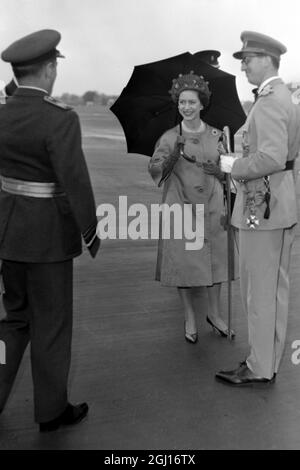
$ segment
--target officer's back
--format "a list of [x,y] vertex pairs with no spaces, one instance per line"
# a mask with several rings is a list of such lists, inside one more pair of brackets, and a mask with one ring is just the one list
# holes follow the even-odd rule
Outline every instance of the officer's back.
[[3,176],[32,181],[43,182],[56,181],[57,179],[50,161],[46,145],[48,137],[47,137],[56,126],[65,121],[67,112],[57,107],[49,105],[44,99],[45,94],[40,94],[34,93],[27,89],[19,88],[14,96],[10,97],[5,106],[0,107],[0,171]]
[[3,60],[11,63],[19,86],[13,95],[0,110],[0,168],[1,180],[0,203],[0,253],[4,289],[3,300],[6,316],[0,323],[0,336],[7,346],[7,365],[0,369],[0,414],[4,409],[27,343],[31,342],[31,361],[34,392],[35,418],[42,432],[57,430],[61,425],[75,425],[87,415],[88,407],[86,403],[72,405],[68,398],[68,378],[71,356],[73,302],[73,258],[81,253],[81,234],[92,256],[96,255],[100,242],[96,233],[97,222],[95,202],[88,171],[81,145],[81,131],[78,117],[74,111],[51,97],[57,71],[57,58],[62,56],[56,48],[61,34],[54,30],[42,30],[24,37],[10,45],[1,55]]
[[[54,48],[61,37],[58,33],[46,30],[35,34],[34,38],[39,34],[44,39],[44,44],[29,37],[15,43],[2,54],[3,59],[11,62],[19,85],[13,96],[8,99],[6,104],[0,108],[0,172],[2,179],[2,190],[0,194],[0,258],[23,262],[54,262],[70,259],[81,254],[81,236],[82,234],[92,254],[96,252],[99,241],[95,235],[95,228],[97,223],[95,203],[86,162],[82,151],[81,132],[78,116],[70,107],[54,99],[50,95],[56,76],[56,60],[62,55]],[[50,53],[52,58],[46,68],[41,68],[41,64],[46,63]],[[27,51],[30,56],[26,57]]]

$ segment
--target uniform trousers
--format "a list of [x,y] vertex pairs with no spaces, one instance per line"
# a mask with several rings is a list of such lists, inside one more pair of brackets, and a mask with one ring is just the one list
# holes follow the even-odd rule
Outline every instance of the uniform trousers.
[[250,354],[246,362],[251,371],[258,376],[271,379],[274,373],[277,373],[284,349],[287,326],[289,297],[289,270],[291,249],[295,233],[295,227],[285,229],[265,230],[240,230],[240,273],[241,295],[244,309],[248,317],[248,331],[250,350]]
[[31,362],[34,391],[34,398],[35,418],[36,422],[46,422],[58,417],[66,407],[68,401],[67,385],[71,354],[73,293],[73,260],[51,263],[27,263],[8,261],[4,260],[2,265],[3,279],[5,290],[3,300],[6,316],[0,323],[0,340],[4,341],[6,346],[6,365],[0,365],[0,410],[3,408],[11,390],[15,378],[24,352],[28,343],[31,342]]

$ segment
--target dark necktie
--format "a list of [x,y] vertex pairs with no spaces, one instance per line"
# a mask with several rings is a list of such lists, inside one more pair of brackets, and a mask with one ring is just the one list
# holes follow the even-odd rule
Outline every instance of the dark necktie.
[[254,88],[252,91],[252,92],[254,96],[254,101],[256,101],[258,97],[258,88]]

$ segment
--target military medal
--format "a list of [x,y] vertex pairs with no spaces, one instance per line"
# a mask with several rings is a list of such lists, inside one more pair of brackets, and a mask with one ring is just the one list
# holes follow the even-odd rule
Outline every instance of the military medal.
[[256,216],[255,214],[250,214],[246,221],[247,225],[249,228],[254,229],[259,225],[259,220]]
[[264,181],[266,188],[266,190],[264,198],[264,202],[266,203],[266,207],[265,211],[264,216],[265,219],[269,219],[270,215],[270,206],[271,192],[270,188],[269,177],[267,176],[268,177],[264,177]]
[[256,215],[255,203],[254,199],[251,199],[250,203],[249,201],[249,208],[250,214],[248,218],[247,216],[246,222],[248,227],[252,229],[255,229],[258,225],[259,227],[259,220]]

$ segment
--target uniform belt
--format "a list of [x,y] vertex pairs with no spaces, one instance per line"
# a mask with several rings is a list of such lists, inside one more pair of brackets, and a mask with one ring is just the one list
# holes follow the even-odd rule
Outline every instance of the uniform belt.
[[[266,204],[266,208],[264,213],[264,217],[265,219],[269,219],[270,215],[270,205],[271,193],[270,184],[268,178],[269,177],[264,177],[264,181],[266,186],[266,191],[264,199],[264,201]],[[293,170],[294,166],[294,160],[289,160],[291,161],[287,161],[284,169],[282,171]]]
[[294,166],[294,160],[291,160],[286,162],[286,167],[285,165],[284,171],[291,170],[293,170]]
[[56,183],[50,182],[44,183],[19,180],[12,178],[5,177],[1,177],[2,190],[9,193],[19,195],[40,198],[50,198],[57,197],[65,195],[61,188]]

